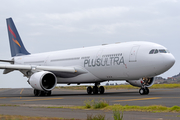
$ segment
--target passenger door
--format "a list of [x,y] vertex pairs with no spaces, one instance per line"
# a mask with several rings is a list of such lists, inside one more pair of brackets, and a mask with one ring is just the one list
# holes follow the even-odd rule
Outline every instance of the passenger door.
[[140,46],[133,46],[131,50],[129,58],[129,62],[137,62],[137,56],[138,50]]

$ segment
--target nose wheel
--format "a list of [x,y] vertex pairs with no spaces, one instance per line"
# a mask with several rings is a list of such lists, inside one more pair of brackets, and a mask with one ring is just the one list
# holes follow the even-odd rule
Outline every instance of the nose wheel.
[[139,91],[140,95],[145,95],[149,94],[149,90],[146,86],[145,88],[140,88]]

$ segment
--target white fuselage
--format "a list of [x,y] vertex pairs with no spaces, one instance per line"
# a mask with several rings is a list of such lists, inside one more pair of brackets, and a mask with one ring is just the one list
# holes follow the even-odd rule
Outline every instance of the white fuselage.
[[66,50],[36,54],[34,54],[23,56],[14,57],[15,64],[25,65],[44,66],[50,66],[73,67],[79,71],[76,73],[71,73],[55,72],[51,71],[57,76],[58,83],[65,83],[69,84],[74,83],[92,83],[105,81],[110,80],[135,80],[139,79],[143,77],[153,77],[157,75],[161,74],[166,71],[172,67],[175,61],[174,57],[171,53],[167,52],[168,53],[164,53],[148,54],[153,49],[162,50],[167,50],[166,48],[158,44],[147,42],[125,42],[122,43],[106,45],[90,47],[80,48],[76,49]]

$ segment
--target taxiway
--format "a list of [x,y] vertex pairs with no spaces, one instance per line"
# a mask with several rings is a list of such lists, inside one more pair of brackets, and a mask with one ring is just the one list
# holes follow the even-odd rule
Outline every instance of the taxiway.
[[[112,118],[112,111],[89,110],[76,110],[66,109],[46,108],[42,108],[48,106],[80,106],[84,105],[84,101],[89,100],[103,100],[107,101],[111,105],[115,104],[128,105],[136,105],[140,106],[157,105],[161,105],[169,107],[176,105],[180,106],[180,89],[150,89],[150,95],[139,95],[138,89],[133,89],[129,90],[125,89],[111,90],[106,90],[105,94],[99,95],[101,94],[95,95],[87,95],[86,90],[72,90],[60,89],[56,89],[52,91],[52,96],[38,97],[34,97],[33,93],[33,89],[29,88],[23,88],[21,89],[0,89],[0,114],[20,115],[31,116],[44,116],[51,117],[72,118],[85,119],[87,116],[87,114],[91,114],[95,115],[99,113],[105,114],[107,118]],[[127,119],[138,119],[142,118],[143,119],[148,118],[157,119],[155,118],[179,119],[179,113],[158,113],[138,112],[124,112],[124,117]],[[2,106],[4,105],[9,105],[11,106]],[[20,106],[13,106],[11,105],[18,105]]]

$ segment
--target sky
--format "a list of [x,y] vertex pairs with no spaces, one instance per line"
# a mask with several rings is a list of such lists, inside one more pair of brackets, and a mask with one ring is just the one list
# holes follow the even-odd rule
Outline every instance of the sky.
[[[25,46],[30,53],[37,53],[62,50],[82,47],[93,46],[104,44],[108,44],[120,42],[135,41],[147,41],[160,44],[166,47],[176,58],[176,63],[171,69],[163,74],[159,75],[165,78],[178,74],[180,71],[180,46],[180,0],[106,0],[36,0],[0,0],[0,59],[10,59],[11,56],[10,51],[6,22],[6,18],[12,17]],[[17,71],[4,75],[2,74],[4,70],[0,70],[0,88],[20,88],[31,87],[27,82],[27,78]]]

